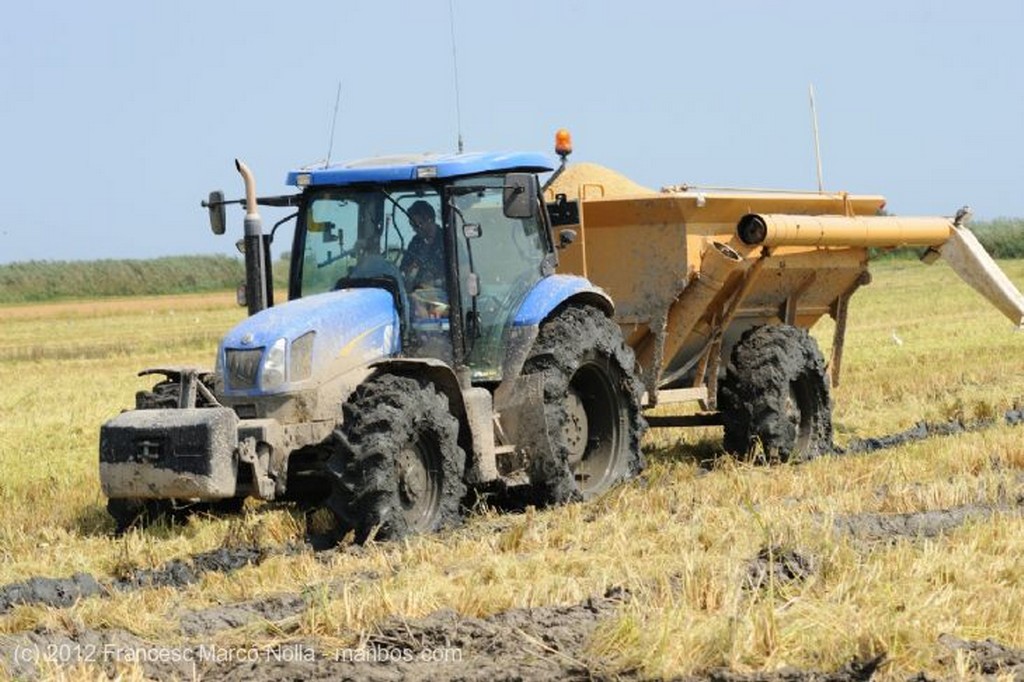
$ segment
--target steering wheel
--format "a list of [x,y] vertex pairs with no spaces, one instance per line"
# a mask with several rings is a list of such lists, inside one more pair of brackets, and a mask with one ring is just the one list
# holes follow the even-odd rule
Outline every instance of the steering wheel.
[[422,314],[416,314],[417,317],[444,318],[448,317],[450,313],[450,305],[443,289],[434,287],[415,289],[409,293],[409,297],[413,305],[414,310],[421,310]]
[[350,249],[342,251],[336,256],[328,255],[327,259],[322,262],[317,262],[316,264],[318,269],[319,269],[329,266],[338,261],[350,257],[355,256],[360,247],[357,245]]

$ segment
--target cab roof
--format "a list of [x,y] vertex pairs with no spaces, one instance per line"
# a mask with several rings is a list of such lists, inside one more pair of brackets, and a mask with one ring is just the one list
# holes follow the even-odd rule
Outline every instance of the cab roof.
[[532,152],[498,153],[477,152],[475,153],[423,154],[384,156],[346,162],[325,167],[297,169],[288,173],[286,183],[297,187],[330,185],[334,186],[361,183],[386,183],[435,178],[451,178],[491,172],[546,172],[555,169],[547,155]]

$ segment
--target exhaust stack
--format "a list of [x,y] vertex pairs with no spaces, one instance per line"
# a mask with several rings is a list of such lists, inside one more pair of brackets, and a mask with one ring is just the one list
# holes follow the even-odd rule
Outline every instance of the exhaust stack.
[[941,254],[961,279],[977,291],[1020,328],[1024,325],[1024,296],[1001,270],[970,231],[957,221],[938,217],[860,217],[771,214],[748,214],[737,223],[737,234],[744,244],[774,247],[884,247],[920,246]]
[[249,316],[268,308],[269,303],[268,288],[268,276],[264,251],[264,243],[261,218],[258,212],[254,176],[250,169],[237,158],[235,164],[244,181],[246,193],[246,214],[244,220],[244,249],[246,273],[246,300]]

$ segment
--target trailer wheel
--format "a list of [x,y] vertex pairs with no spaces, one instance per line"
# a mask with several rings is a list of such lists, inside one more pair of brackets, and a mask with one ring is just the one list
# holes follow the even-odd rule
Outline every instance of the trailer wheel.
[[340,525],[339,532],[354,531],[357,542],[365,542],[375,530],[379,539],[395,539],[414,534],[432,532],[456,524],[460,516],[460,506],[467,489],[463,481],[466,454],[458,444],[459,422],[450,412],[447,397],[431,385],[411,378],[385,374],[370,379],[356,390],[343,407],[343,421],[335,432],[333,452],[327,464],[333,488],[327,502]]
[[719,406],[724,420],[724,448],[728,452],[743,456],[750,455],[760,446],[768,460],[797,461],[809,459],[832,450],[831,404],[824,361],[816,342],[806,331],[789,325],[755,327],[745,332],[733,349],[732,356],[719,392]]
[[539,504],[558,504],[598,496],[617,483],[637,475],[644,466],[639,441],[646,427],[640,411],[642,388],[633,370],[635,362],[632,350],[626,345],[619,327],[599,310],[587,306],[566,308],[542,324],[538,337],[524,365],[524,373],[543,375],[546,429],[552,451],[530,462],[530,480]]

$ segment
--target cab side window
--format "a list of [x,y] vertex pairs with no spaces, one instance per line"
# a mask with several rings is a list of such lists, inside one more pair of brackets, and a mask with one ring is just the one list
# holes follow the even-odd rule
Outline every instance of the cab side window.
[[[504,176],[486,176],[463,179],[455,183],[453,190],[454,220],[456,224],[462,309],[467,316],[467,361],[476,380],[499,380],[504,356],[505,338],[515,313],[525,296],[541,277],[541,270],[546,254],[539,217],[524,219],[505,217],[503,207]],[[476,296],[472,296],[474,287],[469,279],[475,275]],[[465,237],[467,223],[470,227],[469,232],[479,236]]]

